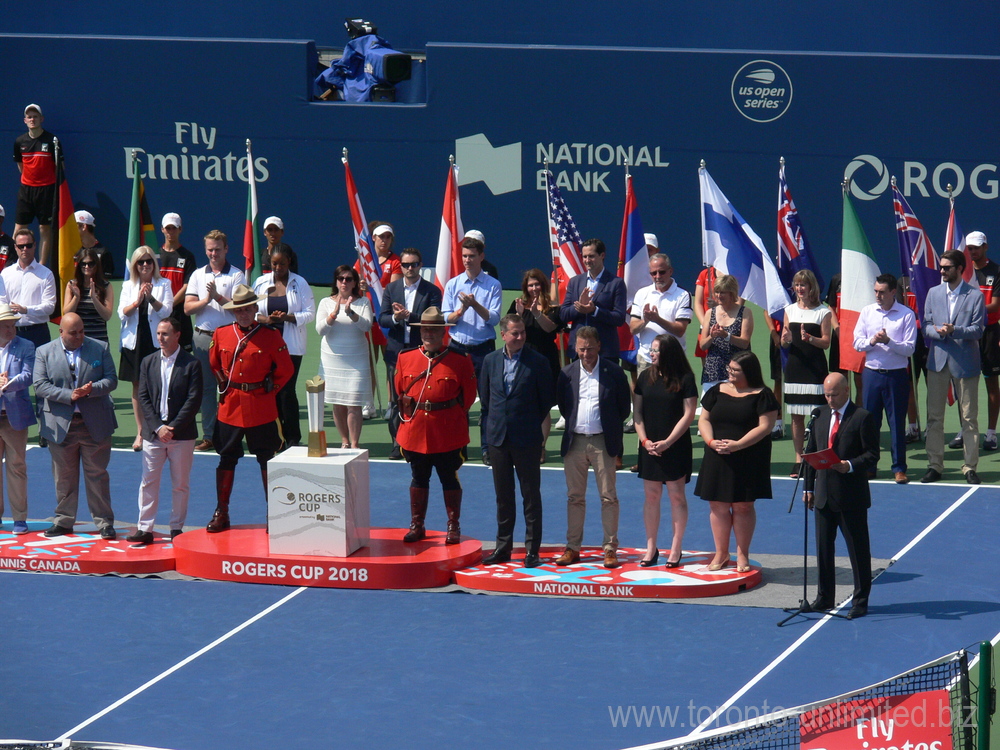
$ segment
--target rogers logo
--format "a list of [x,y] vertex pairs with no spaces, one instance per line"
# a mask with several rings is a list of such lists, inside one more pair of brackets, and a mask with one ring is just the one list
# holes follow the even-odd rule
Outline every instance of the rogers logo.
[[[849,182],[851,194],[861,200],[874,200],[885,191],[889,184],[890,176],[883,162],[877,157],[870,155],[861,155],[854,158],[847,166],[844,172],[844,180]],[[866,166],[873,168],[877,176],[877,183],[872,190],[866,190],[854,180],[854,176],[857,171]]]
[[[952,186],[951,196],[959,196],[966,187],[978,198],[988,200],[1000,198],[1000,182],[997,178],[998,164],[982,163],[975,166],[967,174],[961,165],[953,162],[942,162],[930,169],[926,164],[916,161],[904,161],[901,173],[897,173],[903,196],[919,195],[926,198],[931,196],[931,191],[943,198],[948,197],[948,184]],[[849,181],[851,194],[859,200],[873,200],[886,191],[890,181],[890,172],[882,160],[870,154],[863,154],[853,158],[844,170],[844,180]],[[856,174],[861,180],[855,180]]]

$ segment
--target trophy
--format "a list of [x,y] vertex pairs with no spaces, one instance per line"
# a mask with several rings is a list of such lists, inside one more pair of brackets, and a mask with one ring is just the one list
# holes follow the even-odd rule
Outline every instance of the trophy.
[[308,447],[307,456],[312,457],[325,457],[327,453],[327,442],[323,424],[325,409],[324,401],[325,387],[325,382],[319,374],[313,378],[306,381],[308,424]]

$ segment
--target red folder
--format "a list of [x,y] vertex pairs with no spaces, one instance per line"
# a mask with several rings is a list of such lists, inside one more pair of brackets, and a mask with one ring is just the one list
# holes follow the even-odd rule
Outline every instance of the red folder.
[[832,448],[828,448],[817,452],[802,454],[802,459],[808,463],[816,470],[827,469],[840,462],[840,459]]

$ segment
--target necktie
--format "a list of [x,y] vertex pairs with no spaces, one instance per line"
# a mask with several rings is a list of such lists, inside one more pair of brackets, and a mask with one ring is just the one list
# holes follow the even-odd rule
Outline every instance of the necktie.
[[839,429],[840,419],[841,416],[839,411],[833,412],[834,418],[834,423],[830,433],[829,441],[829,445],[828,447],[832,449],[835,439]]

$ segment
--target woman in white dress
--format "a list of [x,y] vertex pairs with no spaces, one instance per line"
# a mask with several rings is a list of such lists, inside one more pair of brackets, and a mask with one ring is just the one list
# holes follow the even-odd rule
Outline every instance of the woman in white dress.
[[317,312],[316,328],[321,337],[321,361],[326,384],[325,401],[333,405],[334,422],[340,434],[343,448],[358,448],[362,423],[362,407],[371,397],[371,383],[367,340],[365,334],[372,328],[373,312],[367,297],[361,295],[359,274],[350,265],[339,265],[335,272],[332,294],[320,301]]

